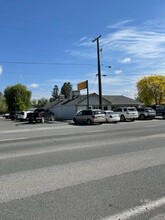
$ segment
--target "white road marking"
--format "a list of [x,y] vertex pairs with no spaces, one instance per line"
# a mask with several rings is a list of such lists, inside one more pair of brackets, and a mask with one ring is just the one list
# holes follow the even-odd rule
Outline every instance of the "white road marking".
[[22,140],[30,139],[27,137],[23,137],[21,138],[15,138],[5,139],[1,139],[0,142],[9,141]]
[[121,213],[110,216],[103,219],[101,220],[127,220],[131,218],[139,215],[145,213],[162,206],[165,205],[165,197],[161,197],[163,198],[159,198],[159,199],[143,205],[134,207],[122,212]]
[[73,186],[79,184],[110,177],[115,175],[119,175],[130,172],[160,165],[165,164],[165,148],[155,149],[143,151],[127,153],[126,154],[109,156],[107,157],[75,162],[67,164],[59,165],[32,170],[9,174],[1,175],[0,178],[0,203],[11,201],[15,199],[19,199],[47,192],[52,191],[66,187]]

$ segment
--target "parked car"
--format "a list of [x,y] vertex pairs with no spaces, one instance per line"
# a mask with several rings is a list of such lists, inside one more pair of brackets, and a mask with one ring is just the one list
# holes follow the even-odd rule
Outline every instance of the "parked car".
[[103,110],[97,109],[90,109],[86,110],[83,110],[79,111],[73,119],[74,123],[77,124],[81,124],[85,123],[89,125],[92,124],[96,123],[103,124],[101,123],[105,122],[105,114],[101,111]]
[[31,123],[35,122],[35,123],[39,122],[44,123],[46,121],[53,121],[55,120],[55,116],[54,113],[49,110],[47,110],[40,108],[42,109],[35,109],[35,111],[30,113],[29,112],[27,116],[29,123]]
[[44,121],[44,109],[35,109],[34,112],[28,113],[28,119],[29,123],[31,123],[35,122],[35,123],[39,122],[44,123],[45,119]]
[[150,107],[139,107],[141,108],[137,108],[138,114],[138,119],[144,120],[145,119],[154,119],[156,117],[156,113],[154,109]]
[[106,122],[114,122],[112,123],[116,122],[119,122],[120,120],[120,115],[117,113],[111,110],[107,110],[102,112],[105,114],[105,118]]
[[24,121],[28,120],[28,114],[32,112],[33,111],[22,111],[18,113],[17,120]]
[[11,111],[9,114],[9,118],[12,120],[18,119],[17,118],[19,112],[16,111]]
[[4,113],[3,116],[4,118],[9,119],[10,114],[8,113]]
[[117,112],[120,116],[120,121],[124,122],[124,121],[128,120],[133,121],[138,118],[138,112],[135,107],[119,107],[114,111]]
[[164,120],[165,118],[165,106],[163,105],[152,105],[154,106],[150,106],[156,111],[156,116],[162,116]]

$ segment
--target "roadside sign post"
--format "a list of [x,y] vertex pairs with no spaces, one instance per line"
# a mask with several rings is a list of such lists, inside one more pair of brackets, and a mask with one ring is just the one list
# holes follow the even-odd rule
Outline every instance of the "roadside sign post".
[[77,89],[80,90],[87,89],[87,109],[89,109],[89,93],[88,84],[88,80],[81,82],[77,84]]

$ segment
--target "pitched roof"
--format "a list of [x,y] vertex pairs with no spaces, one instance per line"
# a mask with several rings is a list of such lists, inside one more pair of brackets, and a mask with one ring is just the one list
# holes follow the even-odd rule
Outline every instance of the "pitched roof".
[[142,103],[138,101],[122,95],[104,95],[102,96],[113,104],[111,105],[132,105],[130,104],[134,105],[138,105],[142,104]]
[[[122,106],[127,105],[141,105],[142,103],[140,102],[125,96],[121,95],[104,95],[101,97],[112,104],[110,105],[118,105]],[[58,99],[54,101],[51,103],[50,103],[46,106],[47,108],[50,107],[61,105],[76,105],[80,103],[87,98],[87,95],[79,95],[77,96],[76,96],[72,98],[62,100],[58,100]],[[93,96],[94,95],[98,96],[98,94],[94,93],[90,94],[89,95],[89,96]]]

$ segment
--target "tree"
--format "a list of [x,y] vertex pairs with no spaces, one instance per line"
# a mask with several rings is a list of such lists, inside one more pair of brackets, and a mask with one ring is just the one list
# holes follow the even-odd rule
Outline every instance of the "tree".
[[42,98],[38,100],[38,108],[41,108],[45,106],[49,101],[48,99]]
[[34,99],[31,101],[31,104],[33,108],[40,108],[44,107],[48,102],[49,104],[49,100],[44,98],[42,98],[38,100]]
[[9,111],[20,111],[27,110],[31,105],[30,98],[31,100],[31,91],[28,91],[26,87],[27,86],[25,86],[21,84],[17,84],[13,86],[9,86],[5,89],[4,94],[4,95],[6,99],[6,103]]
[[165,76],[161,75],[150,75],[152,76],[148,76],[144,77],[137,82],[138,98],[138,99],[146,105],[157,104],[162,104],[162,103],[165,98]]
[[53,101],[57,99],[59,94],[59,89],[57,85],[55,85],[52,92],[52,98],[51,96],[50,101]]
[[65,95],[65,98],[69,98],[71,93],[73,89],[72,90],[72,86],[70,82],[65,82],[62,87],[61,90],[61,94]]
[[5,98],[2,93],[1,91],[0,94],[0,113],[4,113],[7,112],[7,107],[6,103]]
[[31,104],[32,107],[34,108],[38,108],[38,100],[34,99],[32,99]]

